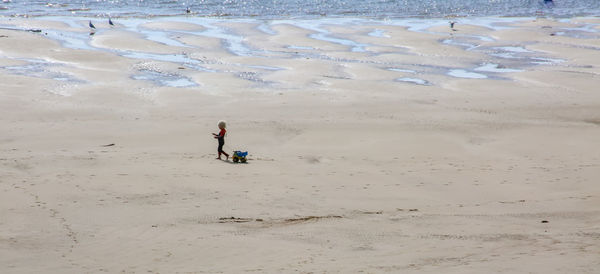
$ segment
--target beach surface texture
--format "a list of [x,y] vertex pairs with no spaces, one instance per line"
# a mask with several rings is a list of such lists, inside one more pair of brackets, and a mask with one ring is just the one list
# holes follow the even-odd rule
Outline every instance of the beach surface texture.
[[[171,16],[150,18],[115,18],[77,17],[0,18],[0,267],[0,273],[510,273],[598,273],[600,265],[600,19],[596,17],[549,18],[543,17],[505,17],[457,18],[452,30],[447,19],[382,19],[348,18],[270,19]],[[218,144],[213,137],[219,120],[227,120],[226,151],[249,151],[247,164],[215,160]]]

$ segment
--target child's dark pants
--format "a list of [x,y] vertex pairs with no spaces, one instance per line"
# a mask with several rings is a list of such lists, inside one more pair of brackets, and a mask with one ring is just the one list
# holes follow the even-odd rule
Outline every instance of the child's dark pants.
[[222,153],[223,154],[227,157],[229,157],[229,155],[223,151],[224,142],[224,138],[218,138],[218,149],[219,157]]

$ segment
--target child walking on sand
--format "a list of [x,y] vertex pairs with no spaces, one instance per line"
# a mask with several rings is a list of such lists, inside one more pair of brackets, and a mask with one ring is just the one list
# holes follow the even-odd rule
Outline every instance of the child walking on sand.
[[219,134],[213,133],[214,138],[218,140],[218,158],[215,159],[223,160],[221,158],[221,154],[225,155],[226,156],[226,160],[228,160],[229,156],[230,155],[223,151],[224,142],[224,138],[226,133],[226,122],[224,121],[219,121],[218,126],[220,130]]

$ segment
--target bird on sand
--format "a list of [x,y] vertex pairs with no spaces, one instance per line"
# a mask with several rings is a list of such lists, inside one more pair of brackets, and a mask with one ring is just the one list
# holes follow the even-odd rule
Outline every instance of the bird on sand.
[[455,21],[451,21],[450,23],[449,21],[450,27],[453,31],[455,31],[454,26],[456,22]]
[[190,8],[188,7],[187,6],[186,13],[188,14],[192,13],[191,12]]
[[97,28],[91,23],[93,22],[89,21],[89,24],[88,24],[90,28],[95,29]]
[[108,21],[109,25],[114,26],[114,24],[109,16]]

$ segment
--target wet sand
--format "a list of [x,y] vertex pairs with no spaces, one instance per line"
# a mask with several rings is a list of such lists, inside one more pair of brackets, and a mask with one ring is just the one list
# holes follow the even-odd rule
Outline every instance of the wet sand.
[[[453,32],[444,20],[371,21],[367,20],[284,20],[278,21],[171,18],[115,20],[115,28],[97,21],[95,35],[89,35],[86,18],[2,19],[0,25],[15,28],[40,28],[41,34],[0,28],[0,273],[245,273],[322,273],[593,273],[600,268],[600,184],[600,93],[596,92],[600,73],[600,19],[578,18],[567,20],[497,18],[459,21]],[[227,150],[248,150],[248,165],[215,160],[217,143],[211,135],[220,119],[228,120]]]

